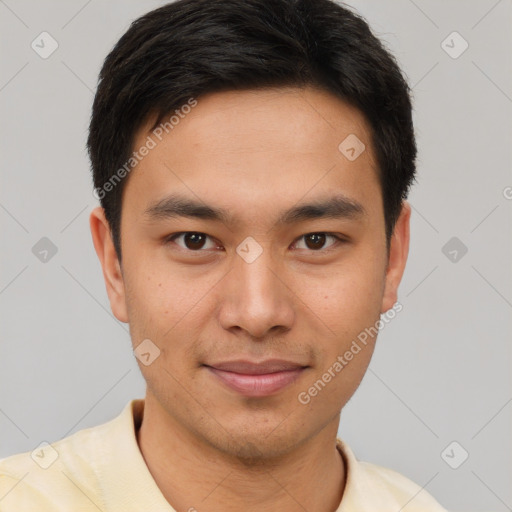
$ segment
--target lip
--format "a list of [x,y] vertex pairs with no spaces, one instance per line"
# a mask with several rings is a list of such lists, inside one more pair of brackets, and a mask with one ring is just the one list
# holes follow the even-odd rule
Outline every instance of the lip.
[[260,362],[259,363],[242,360],[222,362],[204,366],[223,383],[231,389],[245,396],[252,397],[259,397],[268,396],[277,393],[299,378],[302,373],[307,367],[298,363],[282,360],[273,359]]

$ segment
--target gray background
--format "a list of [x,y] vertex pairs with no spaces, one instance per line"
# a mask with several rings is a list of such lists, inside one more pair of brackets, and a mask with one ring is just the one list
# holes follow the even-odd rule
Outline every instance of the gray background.
[[[413,88],[419,155],[419,179],[409,199],[413,207],[411,253],[399,296],[404,310],[381,332],[374,357],[363,383],[342,413],[340,436],[351,445],[358,458],[395,469],[419,483],[451,511],[512,511],[512,404],[511,367],[512,295],[511,198],[512,72],[511,1],[354,0],[349,3],[361,13],[398,58]],[[0,307],[0,457],[34,449],[43,439],[50,442],[113,418],[131,398],[144,396],[144,385],[130,348],[128,328],[112,316],[88,224],[88,213],[96,205],[84,145],[97,76],[104,57],[134,18],[163,3],[156,1],[114,0],[71,1],[1,0],[0,4],[1,74],[0,78],[1,154],[0,222],[1,226]],[[30,46],[42,31],[48,31],[60,46],[48,59],[42,59]],[[455,30],[470,44],[457,59],[447,54],[441,43]],[[58,253],[42,263],[31,249],[45,236],[55,244]],[[446,42],[452,53],[461,50],[461,40],[451,37]],[[470,456],[457,470],[450,467],[461,462],[464,449]],[[463,256],[461,243],[469,250]]]

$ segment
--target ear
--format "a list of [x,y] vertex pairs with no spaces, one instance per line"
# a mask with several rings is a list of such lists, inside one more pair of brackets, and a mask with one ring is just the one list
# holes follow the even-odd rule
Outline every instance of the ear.
[[121,322],[128,323],[128,318],[126,305],[125,286],[121,268],[114,246],[109,224],[106,218],[102,207],[97,207],[90,213],[90,227],[93,241],[96,252],[101,264],[107,292],[113,314]]
[[410,224],[411,206],[407,201],[403,201],[400,215],[396,222],[390,244],[388,263],[386,272],[384,292],[382,302],[381,313],[384,313],[393,307],[397,300],[398,287],[401,281],[404,271],[408,255],[410,236]]

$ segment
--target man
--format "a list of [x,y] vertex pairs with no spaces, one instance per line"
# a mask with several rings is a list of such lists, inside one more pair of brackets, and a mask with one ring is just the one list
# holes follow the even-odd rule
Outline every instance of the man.
[[358,15],[329,0],[182,0],[157,9],[135,21],[105,60],[94,102],[88,142],[96,195],[102,204],[90,214],[92,238],[101,264],[112,311],[120,321],[129,323],[134,352],[147,385],[145,400],[131,400],[119,417],[103,425],[78,432],[33,454],[16,455],[1,461],[0,506],[1,511],[238,511],[383,512],[444,510],[424,489],[392,470],[358,461],[347,444],[337,437],[341,410],[356,390],[371,360],[381,315],[397,311],[397,291],[408,256],[410,206],[405,199],[415,174],[416,151],[408,87],[395,61]]

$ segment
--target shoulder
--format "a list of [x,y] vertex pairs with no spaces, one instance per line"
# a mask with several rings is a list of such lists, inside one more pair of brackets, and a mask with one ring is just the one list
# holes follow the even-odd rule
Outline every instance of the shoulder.
[[359,462],[361,470],[366,476],[367,480],[373,482],[374,486],[382,489],[396,500],[403,506],[403,512],[448,512],[428,492],[422,487],[403,475],[391,469],[367,462]]
[[101,433],[102,425],[80,431],[64,439],[50,444],[46,443],[38,446],[34,451],[17,454],[0,460],[0,511],[4,512],[37,510],[41,512],[69,509],[86,500],[98,503],[97,490],[99,486],[93,470],[93,459],[87,458],[87,453],[93,454],[97,451],[96,436]]
[[[351,506],[358,506],[357,510],[372,510],[372,507],[376,507],[383,512],[398,510],[405,512],[447,512],[426,489],[394,470],[371,463],[357,460],[347,444],[338,439],[338,446],[341,450],[348,467],[345,499],[349,511]],[[346,510],[341,507],[340,512]],[[341,505],[345,505],[343,499]]]
[[120,428],[120,416],[108,422],[94,427],[81,430],[61,440],[51,443],[42,443],[31,452],[20,453],[0,460],[0,512],[31,512],[35,510],[39,512],[74,511],[79,512],[102,509],[101,486],[101,461],[108,441]]

